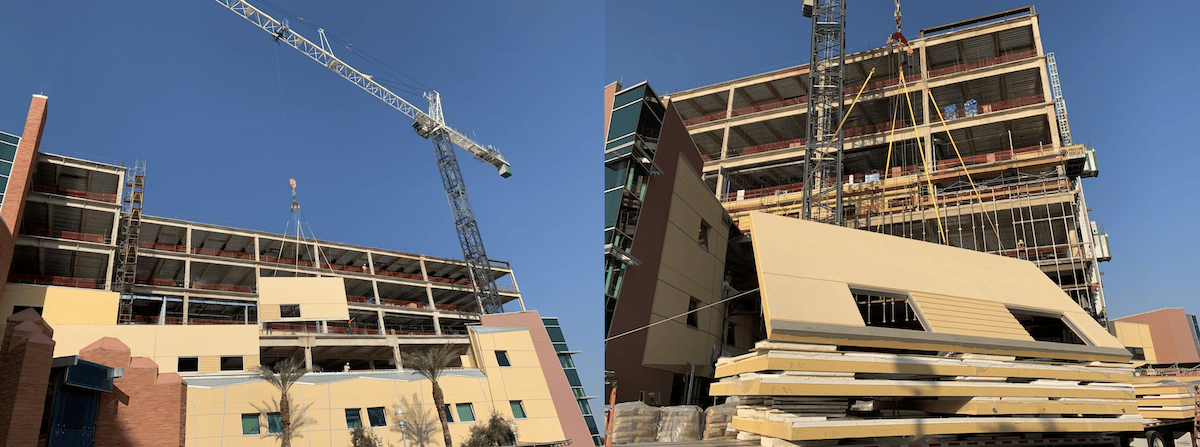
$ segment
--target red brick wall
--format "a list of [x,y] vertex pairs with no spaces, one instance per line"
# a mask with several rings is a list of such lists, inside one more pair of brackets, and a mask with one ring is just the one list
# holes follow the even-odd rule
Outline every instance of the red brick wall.
[[46,120],[47,97],[35,94],[32,99],[7,188],[4,195],[3,204],[0,208],[0,219],[3,223],[3,228],[0,228],[0,295],[3,292],[11,266],[15,236],[19,230],[24,202],[30,188],[36,163],[38,149]]
[[11,446],[32,446],[37,444],[54,351],[53,331],[38,314],[30,308],[8,318],[3,340],[0,344],[0,410],[0,447]]
[[115,338],[105,337],[81,350],[79,355],[81,359],[115,368],[124,368],[123,377],[115,379],[113,392],[102,395],[96,433],[96,445],[114,446],[185,446],[185,432],[186,383],[175,373],[159,374],[157,364],[150,359],[139,357],[130,358],[130,349]]

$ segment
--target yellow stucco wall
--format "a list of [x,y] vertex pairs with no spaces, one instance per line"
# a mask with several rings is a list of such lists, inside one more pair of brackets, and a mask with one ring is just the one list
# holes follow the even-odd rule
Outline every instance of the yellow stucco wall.
[[65,356],[78,354],[79,350],[103,337],[116,337],[130,348],[132,357],[148,357],[158,364],[160,372],[176,372],[179,357],[198,357],[199,373],[219,373],[220,356],[243,356],[243,371],[257,371],[259,359],[258,332],[256,325],[68,325],[51,323],[54,330],[55,356]]
[[[565,439],[528,331],[523,328],[500,330],[493,328],[484,333],[472,333],[472,346],[467,355],[483,366],[478,370],[461,370],[472,377],[449,375],[439,379],[446,403],[451,405],[454,422],[449,424],[453,441],[457,445],[467,438],[471,425],[487,419],[493,411],[512,421],[511,401],[520,400],[527,417],[515,420],[520,442],[556,441]],[[293,446],[349,446],[350,432],[346,423],[346,409],[359,408],[363,423],[368,423],[366,408],[383,407],[388,415],[387,426],[372,429],[388,443],[402,447],[403,441],[396,427],[393,408],[399,405],[401,397],[410,398],[415,393],[435,421],[431,382],[409,376],[402,380],[362,377],[335,381],[347,373],[330,372],[309,374],[292,388],[290,395],[303,406],[309,405],[307,415],[312,421],[301,433],[304,437],[293,441]],[[277,399],[277,391],[265,382],[257,381],[226,386],[203,387],[202,380],[193,379],[188,394],[186,445],[190,447],[222,446],[227,447],[279,445],[273,438],[242,434],[241,414],[260,413],[265,401]],[[461,422],[456,412],[456,404],[471,403],[476,422]],[[505,350],[512,366],[498,366],[495,350]],[[432,445],[441,446],[441,431],[439,426],[434,432]]]
[[1134,360],[1135,364],[1157,363],[1157,360],[1150,332],[1149,325],[1145,324],[1119,321],[1112,321],[1115,331],[1115,335],[1122,345],[1128,348],[1143,348],[1146,361],[1141,361]]
[[[280,321],[348,320],[349,317],[343,278],[291,277],[258,277],[258,292],[259,316],[262,321]],[[279,304],[300,304],[301,318],[281,318]]]
[[[691,170],[685,157],[680,153],[677,166],[654,298],[650,323],[659,321],[687,312],[690,299],[698,299],[700,308],[724,299],[723,292],[724,266],[728,232],[724,210],[700,177]],[[697,327],[689,326],[685,317],[647,329],[648,342],[642,360],[643,365],[681,373],[689,373],[689,362],[695,363],[699,375],[712,376],[713,346],[720,348],[724,331],[720,305],[697,312]],[[698,241],[702,221],[708,225],[707,247],[700,245]],[[705,339],[705,343],[674,343],[673,340],[696,340]]]
[[[6,285],[3,296],[0,300],[0,312],[5,318],[13,313],[14,306],[43,307],[42,316],[56,331],[59,325],[75,324],[99,324],[112,325],[117,322],[119,294],[112,292],[84,289],[61,287],[30,285],[10,283]],[[7,325],[4,319],[0,319],[0,331]]]

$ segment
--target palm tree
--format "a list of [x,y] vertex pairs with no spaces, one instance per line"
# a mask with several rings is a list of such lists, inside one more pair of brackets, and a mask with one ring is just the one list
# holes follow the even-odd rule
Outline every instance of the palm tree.
[[[286,359],[276,364],[275,371],[264,365],[260,365],[259,376],[280,391],[280,397],[278,403],[278,409],[281,421],[281,432],[273,435],[280,439],[281,447],[291,447],[292,438],[301,436],[294,431],[307,423],[307,419],[304,415],[304,409],[299,408],[291,402],[288,394],[291,387],[307,373],[306,369],[298,363],[291,359]],[[297,414],[293,415],[294,410]]]
[[449,447],[453,446],[448,425],[443,393],[438,380],[449,364],[458,357],[457,348],[448,343],[439,347],[429,348],[415,354],[406,362],[408,367],[412,368],[418,374],[431,381],[434,403],[438,413],[444,437],[444,446]]

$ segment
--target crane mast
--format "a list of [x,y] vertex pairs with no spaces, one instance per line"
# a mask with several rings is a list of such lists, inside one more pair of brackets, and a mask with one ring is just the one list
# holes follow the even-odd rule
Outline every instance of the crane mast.
[[[845,25],[845,0],[804,0],[804,16],[813,18],[809,80],[809,93],[802,207],[802,218],[808,220],[828,221],[840,226],[844,224],[842,177],[843,165],[843,133],[839,126],[843,116]],[[832,206],[826,202],[832,194],[834,201]]]
[[445,124],[439,95],[436,91],[424,94],[429,103],[429,113],[424,112],[366,75],[337,58],[334,54],[322,30],[318,30],[321,37],[321,44],[313,43],[243,0],[215,0],[220,4],[272,35],[277,42],[285,43],[414,120],[413,127],[417,134],[429,140],[432,144],[460,243],[469,271],[480,312],[490,314],[504,312],[491,266],[486,254],[453,147],[457,146],[470,153],[477,159],[496,168],[503,178],[511,177],[511,166],[500,152],[492,147],[479,144]]

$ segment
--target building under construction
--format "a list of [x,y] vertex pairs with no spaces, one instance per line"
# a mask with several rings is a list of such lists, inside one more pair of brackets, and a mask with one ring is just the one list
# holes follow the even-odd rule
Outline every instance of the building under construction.
[[279,414],[259,408],[271,398],[274,389],[258,378],[259,366],[292,359],[310,371],[291,393],[311,407],[308,415],[317,421],[306,433],[317,445],[345,445],[352,427],[371,427],[391,442],[400,444],[398,404],[413,393],[429,407],[430,383],[405,368],[405,358],[433,346],[453,345],[459,354],[442,379],[453,436],[464,440],[471,425],[493,413],[512,420],[522,442],[554,442],[573,438],[577,446],[599,439],[583,387],[557,321],[527,310],[508,262],[490,261],[506,313],[482,311],[464,261],[316,239],[300,228],[299,205],[292,202],[293,227],[278,234],[141,214],[147,167],[140,161],[130,168],[38,151],[46,116],[46,97],[35,94],[22,135],[0,133],[0,156],[4,157],[3,233],[0,237],[0,268],[8,268],[7,283],[0,283],[0,310],[6,316],[32,307],[54,329],[55,356],[73,355],[103,337],[115,337],[128,346],[129,355],[153,361],[131,366],[178,374],[187,382],[186,427],[166,427],[163,436],[186,433],[186,445],[270,445],[265,436],[279,432]]
[[[895,46],[845,55],[843,105],[844,166],[841,176],[808,183],[839,184],[844,196],[843,219],[851,227],[1033,261],[1081,306],[1102,322],[1107,318],[1098,262],[1109,260],[1107,235],[1090,219],[1081,179],[1098,175],[1095,149],[1072,142],[1053,53],[1046,53],[1040,36],[1038,15],[1028,7],[921,30],[918,38],[908,42],[911,54]],[[746,216],[755,211],[795,217],[802,216],[809,96],[809,66],[802,65],[669,94],[703,158],[703,178],[742,230],[748,230]]]

